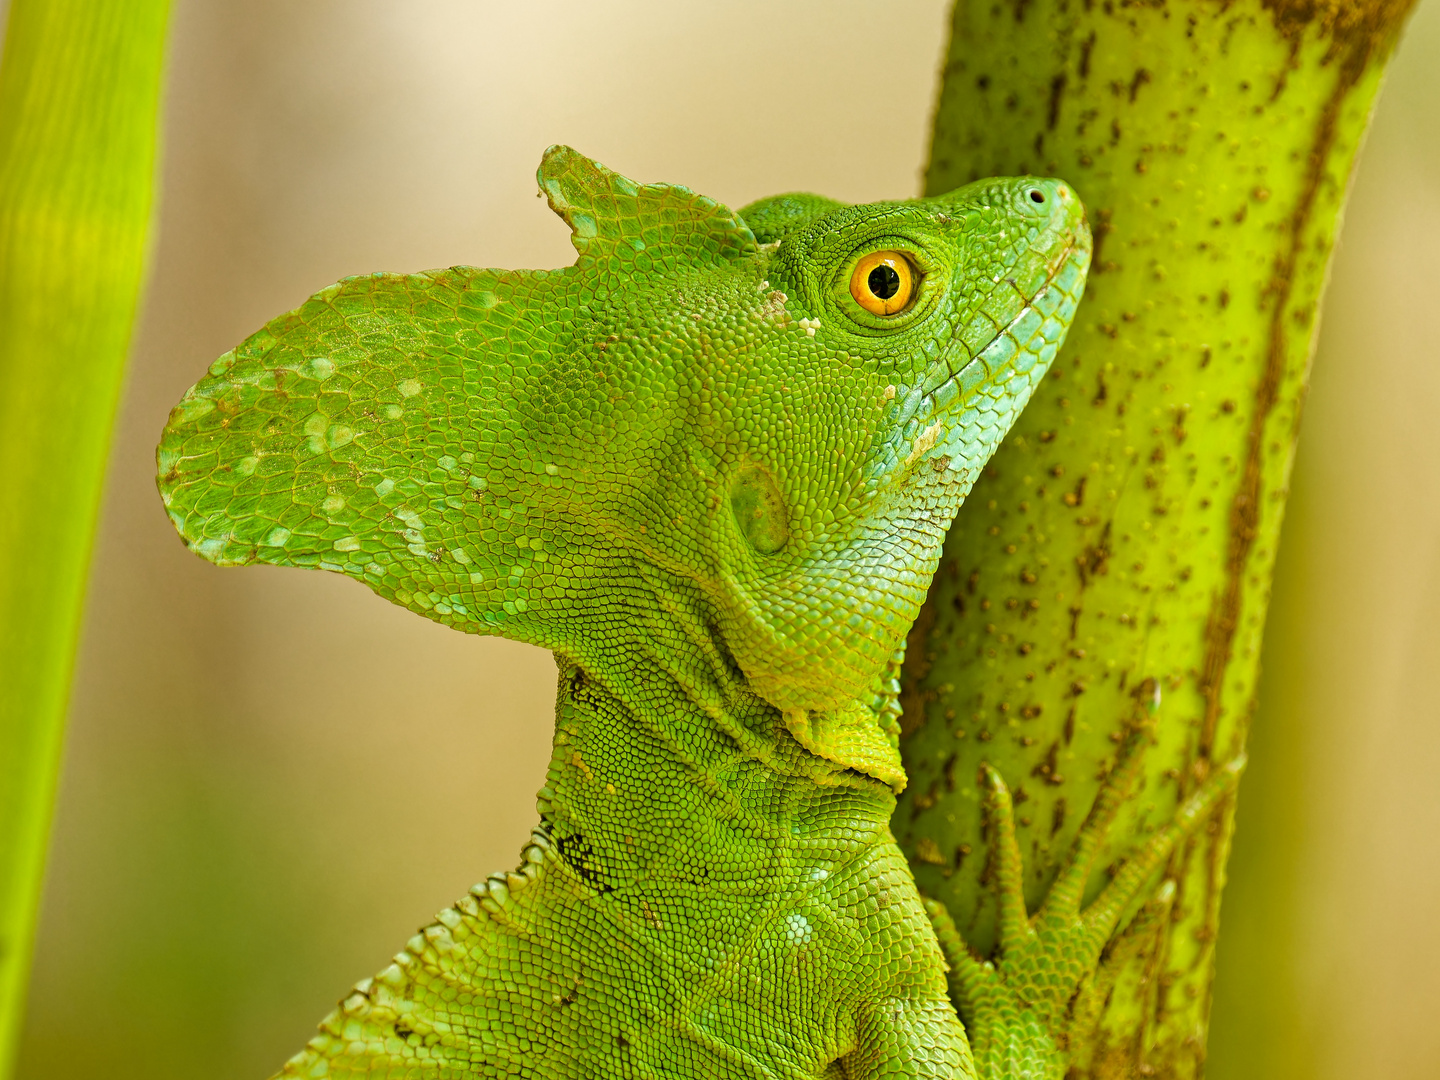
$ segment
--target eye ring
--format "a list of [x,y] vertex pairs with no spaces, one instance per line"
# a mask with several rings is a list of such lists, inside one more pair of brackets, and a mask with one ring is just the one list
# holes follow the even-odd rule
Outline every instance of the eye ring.
[[868,253],[857,262],[851,276],[849,286],[850,295],[861,308],[874,315],[882,317],[894,316],[908,309],[914,302],[922,276],[907,253],[892,248]]

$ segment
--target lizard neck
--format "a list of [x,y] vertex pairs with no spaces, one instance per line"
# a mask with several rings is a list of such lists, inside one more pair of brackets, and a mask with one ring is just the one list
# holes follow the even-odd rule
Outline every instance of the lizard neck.
[[[896,798],[884,784],[808,753],[789,733],[779,711],[751,692],[738,672],[698,664],[678,674],[641,641],[594,667],[560,656],[555,743],[547,780],[538,800],[544,824],[571,868],[600,893],[641,884],[645,878],[700,872],[711,882],[774,864],[784,851],[798,873],[828,873],[802,856],[806,848],[835,852],[835,829],[844,828],[858,842],[853,851],[890,841],[889,822]],[[623,680],[604,677],[623,670]]]

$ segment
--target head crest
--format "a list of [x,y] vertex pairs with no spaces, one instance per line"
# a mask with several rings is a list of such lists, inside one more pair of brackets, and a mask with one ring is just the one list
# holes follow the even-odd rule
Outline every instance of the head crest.
[[756,238],[746,224],[728,207],[678,184],[638,184],[566,146],[556,145],[546,151],[536,178],[552,209],[570,226],[582,269],[594,262],[633,264],[636,270],[668,268],[684,265],[704,266],[734,259],[756,251]]

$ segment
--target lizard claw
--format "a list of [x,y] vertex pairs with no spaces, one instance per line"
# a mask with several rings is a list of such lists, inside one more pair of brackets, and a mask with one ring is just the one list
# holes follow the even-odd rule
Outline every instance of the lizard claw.
[[[1126,861],[1093,902],[1081,908],[1085,887],[1119,810],[1132,797],[1151,734],[1147,725],[1130,730],[1052,887],[1034,915],[1028,914],[1023,894],[1023,864],[1015,833],[1013,800],[1001,774],[989,764],[982,764],[979,779],[983,789],[1000,923],[999,948],[993,962],[971,954],[944,904],[927,897],[925,905],[949,968],[952,994],[969,1036],[980,1080],[1015,1076],[1057,1078],[1064,1075],[1071,1029],[1094,1020],[1107,979],[1163,919],[1178,892],[1174,880],[1166,880],[1117,939],[1119,920],[1179,844],[1209,818],[1236,786],[1247,759],[1242,754],[1213,771],[1167,822]],[[1108,958],[1101,957],[1112,939],[1115,943]]]

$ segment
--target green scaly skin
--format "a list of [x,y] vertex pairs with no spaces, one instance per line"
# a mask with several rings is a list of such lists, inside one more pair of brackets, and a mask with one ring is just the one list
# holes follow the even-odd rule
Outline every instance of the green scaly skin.
[[[219,359],[173,411],[158,452],[160,492],[186,545],[214,563],[319,567],[360,579],[382,596],[454,628],[523,640],[556,651],[560,672],[554,757],[538,800],[542,818],[516,872],[492,876],[421,932],[375,977],[358,983],[283,1077],[973,1077],[965,1034],[950,1003],[940,943],[887,823],[905,777],[898,758],[894,674],[954,512],[1056,353],[1082,291],[1091,245],[1079,200],[1059,180],[984,180],[938,198],[849,207],[813,196],[780,196],[735,213],[678,185],[638,185],[561,146],[541,164],[540,188],[573,231],[578,262],[558,271],[451,270],[351,278],[326,289]],[[896,315],[871,315],[852,300],[847,283],[863,255],[902,249],[924,275],[914,302]],[[960,987],[989,1043],[1009,1024],[1003,980],[990,991],[938,910]],[[1027,1029],[1013,1036],[1049,1069],[1058,1058],[1053,1036]]]

